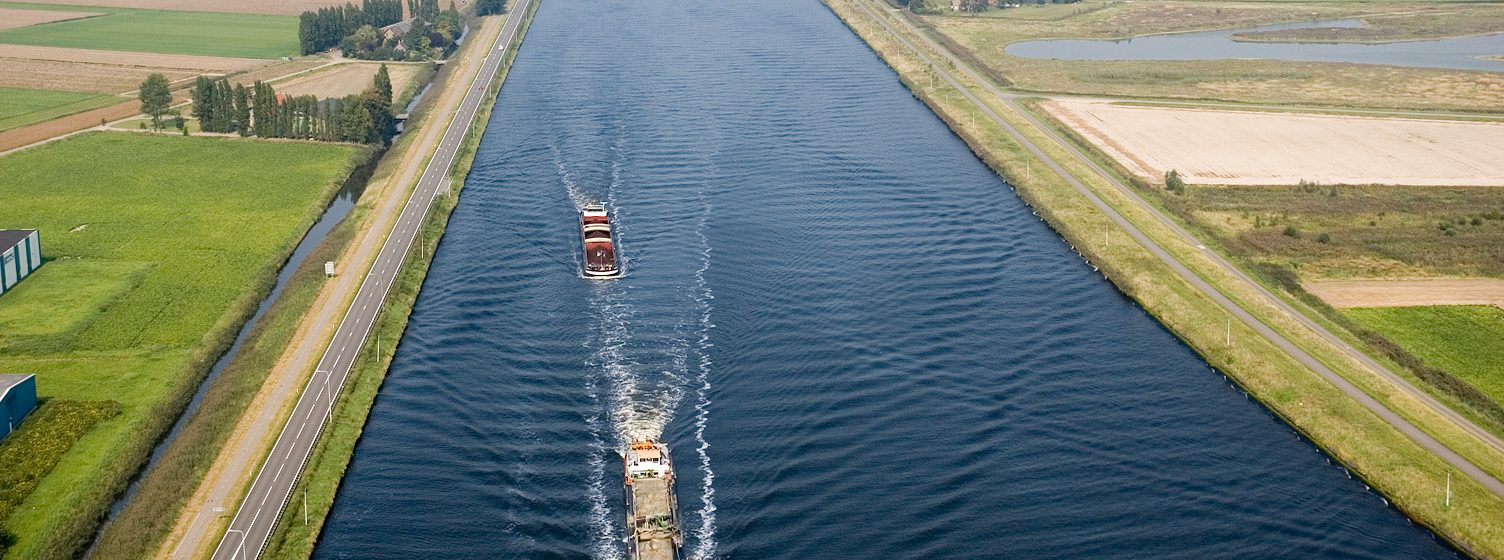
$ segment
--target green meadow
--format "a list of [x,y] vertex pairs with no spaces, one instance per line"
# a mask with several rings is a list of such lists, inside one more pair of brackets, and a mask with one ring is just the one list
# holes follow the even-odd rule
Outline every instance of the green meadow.
[[51,119],[108,105],[123,100],[112,96],[94,93],[0,87],[0,131],[7,130]]
[[0,7],[104,13],[100,16],[35,25],[0,31],[0,43],[24,45],[249,58],[273,58],[296,55],[298,48],[298,17],[286,16],[72,6],[0,2]]
[[1466,381],[1498,402],[1504,402],[1504,322],[1504,309],[1492,306],[1437,306],[1346,309],[1344,313],[1371,329],[1396,342],[1426,362]]
[[353,146],[237,139],[94,132],[0,158],[0,177],[5,177],[7,204],[0,227],[40,229],[44,266],[0,298],[0,371],[37,373],[40,397],[79,402],[118,401],[121,412],[88,430],[0,525],[0,530],[18,538],[6,558],[67,557],[87,542],[100,515],[130,478],[205,373],[274,281],[276,271],[347,175],[362,149]]

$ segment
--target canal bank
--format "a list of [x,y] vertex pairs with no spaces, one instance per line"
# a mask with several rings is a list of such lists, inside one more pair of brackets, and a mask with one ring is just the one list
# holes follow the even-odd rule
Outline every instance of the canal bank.
[[[903,18],[877,15],[881,8],[863,10],[854,2],[834,0],[826,4],[879,53],[911,89],[988,163],[1018,188],[1018,192],[1090,261],[1218,369],[1225,372],[1272,411],[1391,498],[1409,516],[1474,554],[1497,558],[1504,549],[1504,536],[1495,522],[1504,512],[1504,504],[1497,495],[1460,473],[1322,379],[1185,282],[1141,246],[1126,237],[1116,225],[970,102],[949,80],[957,78],[937,74],[873,17]],[[1491,451],[1405,397],[1379,389],[1379,400],[1488,471],[1497,466]],[[1313,346],[1292,320],[1239,289],[1226,273],[1206,270],[1205,256],[1170,245],[1171,252],[1242,306],[1308,350]],[[1131,207],[1099,183],[1088,169],[1058,151],[1041,132],[983,92],[987,105],[1038,144],[1116,208]],[[1342,356],[1318,348],[1310,351],[1321,361],[1369,390],[1377,385],[1361,367]],[[1153,231],[1142,216],[1127,212],[1136,225]]]
[[430,264],[442,240],[450,216],[459,203],[460,195],[475,158],[476,148],[485,132],[497,95],[505,81],[539,3],[535,0],[524,14],[515,40],[507,47],[510,51],[493,80],[487,86],[488,103],[482,103],[461,147],[458,158],[448,174],[453,187],[441,194],[423,222],[416,250],[409,252],[365,344],[359,352],[360,359],[339,397],[323,436],[309,458],[299,484],[292,492],[302,499],[290,501],[264,551],[265,558],[297,559],[310,558],[335,498],[345,470],[366,423],[366,419],[397,351],[414,304],[427,276]]
[[[912,555],[1129,558],[1281,557],[1446,558],[1450,553],[1208,369],[1204,362],[1092,271],[983,165],[820,4],[793,1],[705,6],[658,1],[593,4],[562,0],[542,4],[444,238],[314,556],[406,559],[412,555],[620,558],[623,532],[618,449],[624,435],[659,429],[681,467],[678,483],[689,552],[698,557],[880,557],[900,550]],[[596,284],[578,278],[577,203],[601,200],[615,208],[630,275]]]

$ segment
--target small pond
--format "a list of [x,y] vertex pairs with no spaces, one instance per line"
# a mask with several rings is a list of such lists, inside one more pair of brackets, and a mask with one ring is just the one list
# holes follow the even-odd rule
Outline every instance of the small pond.
[[1375,44],[1343,43],[1278,43],[1235,41],[1232,36],[1238,33],[1316,27],[1355,27],[1363,25],[1357,19],[1275,25],[1227,30],[1157,35],[1118,40],[1090,40],[1068,39],[1028,41],[1006,46],[1005,52],[1019,57],[1071,60],[1180,60],[1267,59],[1324,62],[1341,62],[1465,70],[1504,71],[1504,61],[1483,57],[1504,55],[1504,33],[1460,38]]

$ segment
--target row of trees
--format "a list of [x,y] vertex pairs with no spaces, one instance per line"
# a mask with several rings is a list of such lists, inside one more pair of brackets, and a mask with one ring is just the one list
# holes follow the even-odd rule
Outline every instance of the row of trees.
[[[301,54],[310,54],[324,51],[339,45],[344,38],[363,26],[382,27],[403,21],[403,9],[402,0],[363,0],[361,8],[349,3],[342,6],[332,6],[304,12],[300,15],[299,35]],[[433,10],[437,11],[436,3]]]
[[379,70],[371,86],[360,94],[338,99],[320,99],[311,95],[281,98],[270,84],[257,81],[249,89],[241,85],[232,86],[224,79],[199,78],[191,93],[194,115],[199,118],[202,130],[210,132],[231,132],[268,138],[287,138],[366,143],[381,143],[392,133],[395,123],[391,110],[392,100],[392,86],[387,68],[383,65]]
[[204,76],[199,76],[191,93],[194,116],[198,118],[201,130],[206,132],[237,133],[246,137],[251,131],[251,110],[248,92],[243,85],[237,84],[232,87],[227,79],[214,80]]

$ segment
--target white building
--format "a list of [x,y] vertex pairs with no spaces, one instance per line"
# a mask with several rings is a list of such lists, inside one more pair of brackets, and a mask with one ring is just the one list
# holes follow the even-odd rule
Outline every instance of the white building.
[[0,230],[0,294],[7,291],[42,264],[38,230]]

